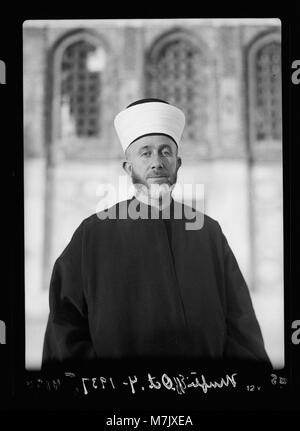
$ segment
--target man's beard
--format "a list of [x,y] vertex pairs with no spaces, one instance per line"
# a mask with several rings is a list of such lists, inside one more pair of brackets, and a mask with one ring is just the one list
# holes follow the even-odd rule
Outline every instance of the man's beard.
[[133,169],[132,171],[131,178],[134,186],[137,192],[147,196],[151,199],[157,200],[161,201],[171,195],[173,189],[176,183],[177,179],[177,173],[169,177],[167,182],[159,184],[160,183],[147,183],[147,181],[139,176]]

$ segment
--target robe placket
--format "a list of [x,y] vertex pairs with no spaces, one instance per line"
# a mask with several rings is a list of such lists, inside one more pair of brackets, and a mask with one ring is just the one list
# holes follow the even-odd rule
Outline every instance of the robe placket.
[[167,241],[169,246],[168,249],[168,258],[171,269],[172,274],[174,283],[173,283],[179,299],[180,305],[181,311],[182,309],[182,315],[185,329],[187,326],[187,321],[186,312],[182,295],[178,280],[176,268],[177,264],[176,261],[176,257],[174,241],[175,240],[174,235],[174,230],[172,229],[172,225],[170,221],[168,219],[167,222],[169,225],[172,237],[172,241],[170,243],[167,232],[167,227],[164,221],[163,222],[165,240]]
[[[172,275],[172,279],[174,288],[181,312],[182,319],[183,333],[187,328],[187,317],[181,290],[179,284],[176,268],[177,264],[176,259],[176,254],[175,247],[176,239],[175,234],[176,228],[174,231],[172,220],[174,216],[174,202],[173,199],[169,208],[160,212],[160,218],[159,220],[161,224],[163,232],[164,240],[168,245],[167,250],[167,256]],[[169,238],[168,229],[169,228],[170,237]]]

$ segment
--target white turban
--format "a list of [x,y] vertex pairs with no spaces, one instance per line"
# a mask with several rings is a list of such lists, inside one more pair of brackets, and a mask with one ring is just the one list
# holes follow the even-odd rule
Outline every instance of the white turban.
[[115,128],[120,141],[123,148],[124,152],[132,142],[140,137],[151,134],[164,134],[169,136],[178,144],[181,138],[185,124],[185,114],[178,108],[165,102],[155,101],[142,101],[135,104],[131,105],[116,115],[114,122]]

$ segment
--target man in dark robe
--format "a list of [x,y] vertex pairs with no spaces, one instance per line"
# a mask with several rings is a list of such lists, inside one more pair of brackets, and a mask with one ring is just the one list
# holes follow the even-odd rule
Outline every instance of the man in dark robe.
[[[252,304],[248,289],[233,253],[217,221],[174,200],[171,196],[181,162],[178,152],[178,147],[185,121],[182,111],[166,102],[155,99],[146,99],[130,105],[115,118],[115,126],[126,156],[123,166],[135,185],[135,196],[84,220],[76,230],[70,242],[55,263],[50,285],[50,312],[44,342],[43,365],[56,361],[62,363],[74,360],[84,362],[110,358],[175,358],[238,359],[269,363],[259,325]],[[194,223],[199,225],[195,228],[186,228]]]

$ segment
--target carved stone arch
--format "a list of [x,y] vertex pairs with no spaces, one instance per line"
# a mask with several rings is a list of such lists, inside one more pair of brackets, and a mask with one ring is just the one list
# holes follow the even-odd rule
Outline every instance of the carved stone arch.
[[263,32],[256,36],[249,44],[246,50],[247,84],[248,140],[248,150],[251,159],[278,159],[281,154],[282,101],[281,98],[282,93],[281,86],[281,35],[279,31]]
[[192,32],[185,29],[179,28],[174,28],[158,36],[152,43],[147,53],[147,61],[150,62],[155,61],[161,49],[166,45],[175,41],[179,39],[185,41],[189,43],[197,49],[205,52],[207,58],[209,52],[208,47],[205,41],[196,34]]
[[183,137],[186,142],[200,142],[201,139],[205,141],[205,130],[208,119],[207,107],[209,101],[209,97],[207,85],[209,56],[206,43],[200,39],[197,35],[184,29],[179,28],[175,28],[156,38],[152,43],[146,54],[145,68],[146,84],[146,97],[160,97],[176,105],[184,111],[186,115],[186,126]]
[[63,51],[63,49],[70,44],[84,38],[92,43],[97,44],[101,44],[106,51],[109,52],[111,48],[109,43],[106,37],[92,29],[78,28],[64,33],[59,37],[56,40],[52,45],[51,50],[53,54],[61,47]]

